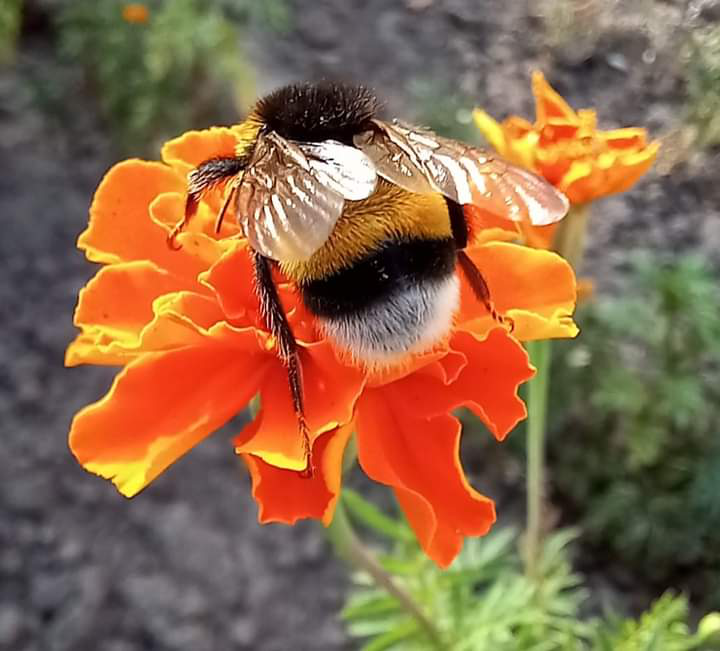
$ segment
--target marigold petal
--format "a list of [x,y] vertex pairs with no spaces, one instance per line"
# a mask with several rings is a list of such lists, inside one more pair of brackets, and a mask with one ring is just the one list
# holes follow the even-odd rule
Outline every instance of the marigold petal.
[[518,239],[520,235],[518,224],[469,203],[462,208],[468,225],[470,245],[474,246],[491,241],[510,241]]
[[[501,242],[492,242],[466,250],[468,254],[486,279],[496,309],[513,320],[513,335],[520,341],[551,337],[574,337],[578,331],[571,318],[576,299],[575,276],[571,266],[561,257],[552,252]],[[461,273],[461,313],[458,320],[460,327],[482,334],[496,325],[485,309],[475,297]]]
[[135,261],[126,263],[120,263],[101,268],[98,272],[80,292],[73,322],[84,331],[68,347],[65,363],[69,366],[81,364],[101,364],[110,365],[123,364],[133,359],[141,346],[141,333],[154,319],[153,303],[162,294],[177,292],[187,283],[149,261]]
[[527,120],[518,116],[511,115],[503,121],[502,125],[507,138],[514,140],[520,139],[525,137],[533,130],[533,125]]
[[200,279],[202,283],[213,291],[223,311],[229,319],[240,322],[258,322],[259,317],[258,300],[254,285],[254,270],[249,254],[249,250],[246,242],[240,241],[222,255],[209,270],[201,275]]
[[556,146],[547,150],[539,149],[537,152],[537,172],[551,184],[557,187],[563,187],[563,178],[567,173],[573,164],[573,160],[567,156],[567,152],[560,152]]
[[73,420],[70,435],[70,447],[80,463],[88,470],[111,480],[123,495],[131,497],[146,486],[172,463],[200,441],[242,410],[256,392],[268,366],[259,352],[254,337],[250,332],[247,338],[247,350],[216,345],[192,346],[169,352],[146,354],[134,360],[117,375],[109,392],[104,398],[80,411]]
[[647,173],[654,163],[657,157],[660,147],[660,142],[654,141],[641,151],[627,153],[620,156],[620,161],[622,166],[612,184],[612,193],[619,193],[624,192],[631,188],[643,176]]
[[[253,455],[242,454],[250,472],[253,485],[253,495],[259,506],[258,518],[261,523],[278,522],[292,525],[300,519],[309,518],[321,519],[326,526],[331,522],[340,492],[341,482],[343,453],[353,430],[353,425],[349,424],[322,435],[317,439],[313,447],[314,473],[312,477],[307,477],[298,472],[276,467]],[[257,419],[251,427],[258,429],[261,425],[261,420]]]
[[203,162],[214,157],[231,157],[235,155],[235,150],[238,140],[237,134],[234,129],[226,127],[212,127],[204,130],[189,131],[176,138],[165,143],[161,151],[162,160],[169,165],[176,168],[178,172],[184,175]]
[[[142,323],[141,317],[134,322],[117,326],[89,323],[80,323],[83,333],[70,345],[66,354],[66,365],[91,364],[118,365],[127,363],[142,353],[164,351],[198,344],[210,334],[210,328],[221,321],[224,316],[216,302],[206,295],[183,291],[175,291],[163,295],[152,300],[147,323]],[[109,270],[121,265],[110,265]]]
[[602,195],[602,188],[598,170],[594,169],[592,161],[588,160],[581,161],[573,161],[568,170],[557,185],[566,195],[571,204],[576,205],[590,202]]
[[556,119],[549,119],[542,127],[539,131],[539,137],[538,144],[544,148],[556,145],[561,148],[568,147],[573,140],[578,140],[580,136],[581,125],[574,123],[569,123],[564,120]]
[[267,346],[268,334],[251,328],[239,328],[228,325],[223,319],[223,315],[217,303],[206,296],[190,292],[175,292],[158,297],[153,303],[153,318],[138,333],[83,326],[83,331],[69,347],[66,356],[66,366],[74,366],[80,364],[123,365],[144,354],[161,352],[206,344],[208,338],[219,344],[230,346],[245,346],[248,341],[254,341],[256,349],[264,354],[273,348]]
[[654,162],[659,149],[659,142],[653,142],[642,150],[623,152],[611,151],[600,155],[595,160],[575,161],[558,185],[566,194],[572,204],[588,203],[601,197],[626,191],[634,185],[650,168]]
[[647,131],[643,128],[633,127],[627,127],[613,130],[599,132],[598,134],[610,149],[629,150],[638,150],[646,148]]
[[[154,319],[142,329],[137,347],[144,352],[156,352],[203,344],[205,339],[209,337],[219,342],[232,345],[237,338],[242,342],[247,341],[245,332],[241,330],[230,330],[225,323],[218,305],[209,297],[191,292],[178,292],[161,296],[153,303]],[[214,330],[213,325],[222,328],[221,332]]]
[[[226,212],[222,228],[219,234],[215,230],[217,216],[220,211],[224,195],[222,191],[208,191],[203,196],[196,213],[184,229],[183,235],[190,233],[201,233],[206,236],[195,243],[191,241],[193,248],[189,252],[200,257],[209,266],[216,261],[219,257],[231,244],[221,239],[237,234],[238,228],[231,216],[231,209]],[[186,195],[174,192],[159,194],[150,205],[150,215],[153,221],[163,227],[168,235],[185,213]],[[177,243],[183,244],[181,235]]]
[[524,242],[530,247],[540,249],[553,249],[555,235],[560,223],[550,224],[551,225],[541,226],[523,225],[522,230],[524,238]]
[[537,167],[537,152],[540,135],[533,130],[528,130],[523,127],[518,127],[519,124],[528,124],[523,119],[516,116],[509,116],[503,123],[503,129],[505,133],[506,145],[506,151],[503,156],[508,160],[513,163],[529,170],[536,171]]
[[[139,352],[133,345],[137,340],[134,334],[123,340],[115,333],[110,333],[87,325],[67,347],[64,362],[65,366],[72,367],[84,364],[115,366],[123,366],[139,356]],[[119,341],[126,345],[116,346]]]
[[186,283],[147,260],[116,264],[103,267],[97,273],[79,293],[77,305],[74,316],[75,326],[94,326],[139,335],[140,330],[153,318],[152,303],[158,296],[185,289]]
[[552,88],[541,71],[536,70],[532,74],[532,88],[536,104],[536,125],[543,125],[553,118],[559,118],[569,122],[579,124],[580,120],[575,112],[560,94]]
[[457,379],[450,388],[461,401],[462,406],[470,408],[486,425],[497,440],[503,440],[516,425],[527,416],[525,404],[518,396],[519,386],[533,377],[536,370],[531,366],[526,350],[502,328],[495,328],[484,340],[470,333],[459,332],[453,337],[452,348],[461,352],[467,357],[468,363]]
[[[298,471],[306,469],[305,451],[290,393],[287,369],[276,359],[261,382],[260,390],[262,413],[260,425],[246,427],[236,439],[236,453],[241,454],[253,454],[272,466]],[[358,369],[340,364],[330,344],[324,342],[300,347],[300,359],[302,371],[306,420],[312,441],[322,434],[347,423],[352,419],[354,404],[364,385],[364,374]]]
[[78,247],[85,252],[88,259],[95,262],[110,263],[143,259],[155,260],[162,268],[168,268],[162,262],[172,254],[165,242],[165,231],[149,219],[149,205],[157,195],[167,192],[184,192],[185,182],[172,169],[160,163],[131,159],[117,164],[108,171],[97,189],[90,208],[90,220],[87,228],[78,238]]
[[481,132],[490,145],[501,155],[505,155],[507,147],[507,143],[504,131],[500,123],[483,110],[479,108],[475,108],[473,112],[473,119],[476,126]]
[[445,414],[428,419],[415,418],[404,412],[401,417],[393,410],[394,404],[388,401],[386,389],[374,389],[365,392],[358,403],[357,437],[359,461],[366,474],[374,480],[394,488],[423,549],[440,566],[447,567],[459,551],[465,536],[486,534],[495,520],[494,506],[491,500],[474,490],[466,480],[459,459],[460,423],[453,417]]
[[435,371],[438,363],[429,365],[411,374],[374,390],[384,390],[386,399],[398,418],[431,418],[463,406],[472,409],[485,423],[496,438],[503,439],[526,414],[525,406],[517,393],[519,386],[535,374],[524,348],[501,327],[496,327],[483,338],[467,332],[456,332],[450,343],[452,351],[465,361],[454,375],[448,377]]
[[[253,264],[249,255],[249,248],[245,240],[240,240],[233,243],[220,259],[205,273],[200,275],[200,281],[214,293],[227,318],[236,324],[248,324],[263,329],[265,325],[259,311],[259,301],[255,287]],[[302,342],[309,343],[318,340],[314,319],[299,299],[297,289],[293,284],[287,282],[278,272],[274,278],[281,304],[288,318],[296,340]]]
[[[88,259],[105,264],[149,259],[159,267],[193,283],[199,274],[223,252],[224,245],[201,233],[185,232],[177,237],[180,250],[171,250],[167,243],[168,228],[150,217],[153,206],[164,206],[175,197],[180,197],[179,189],[184,190],[184,183],[165,165],[136,160],[129,160],[115,165],[106,175],[98,187],[90,209],[90,224],[78,239],[78,247],[84,250]],[[177,208],[177,220],[182,217],[184,208]],[[200,286],[188,285],[197,290]]]

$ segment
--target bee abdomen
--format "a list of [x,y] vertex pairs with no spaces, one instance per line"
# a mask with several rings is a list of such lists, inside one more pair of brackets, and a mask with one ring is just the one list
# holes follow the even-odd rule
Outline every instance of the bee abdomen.
[[449,239],[415,239],[399,242],[387,242],[372,254],[325,278],[307,282],[301,285],[302,297],[308,309],[316,315],[327,336],[340,348],[359,360],[370,363],[389,363],[406,355],[430,349],[448,334],[459,303],[459,284],[455,274],[456,252],[454,241]]

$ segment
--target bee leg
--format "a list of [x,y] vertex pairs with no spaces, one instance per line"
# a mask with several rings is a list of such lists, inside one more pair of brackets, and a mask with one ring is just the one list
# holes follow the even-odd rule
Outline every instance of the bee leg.
[[[188,190],[184,214],[182,218],[175,225],[167,237],[167,243],[170,248],[176,250],[180,248],[176,242],[177,235],[184,230],[196,213],[203,194],[213,187],[231,177],[237,175],[245,168],[246,160],[240,157],[216,157],[203,162],[188,174]],[[218,217],[220,224],[235,189],[233,187]]]
[[446,197],[446,201],[452,234],[458,251],[458,259],[460,266],[476,297],[486,308],[494,320],[503,325],[507,324],[511,333],[514,327],[512,320],[499,314],[495,308],[491,298],[489,288],[482,274],[464,251],[468,242],[468,229],[463,206]]
[[462,250],[466,248],[468,241],[468,233],[467,222],[464,213],[463,206],[446,197],[445,199],[449,216],[452,235],[458,250]]
[[489,288],[482,274],[464,250],[458,251],[458,262],[476,297],[485,307],[488,311],[492,319],[502,325],[507,325],[511,333],[514,328],[514,324],[511,318],[502,315],[497,311],[491,298]]
[[255,275],[256,290],[260,300],[260,311],[267,327],[276,340],[278,347],[278,356],[287,369],[291,395],[300,433],[303,438],[304,449],[307,461],[307,469],[302,472],[304,476],[311,477],[313,473],[312,462],[312,453],[308,428],[305,417],[302,384],[302,371],[296,342],[286,316],[279,299],[276,287],[272,278],[271,269],[271,261],[256,251],[252,251]]

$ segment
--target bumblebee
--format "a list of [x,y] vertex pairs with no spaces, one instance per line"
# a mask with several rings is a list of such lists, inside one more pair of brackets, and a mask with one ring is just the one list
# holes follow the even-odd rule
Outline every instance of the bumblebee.
[[485,279],[464,251],[471,233],[462,206],[472,204],[509,219],[539,226],[556,222],[567,213],[568,199],[543,180],[482,150],[439,136],[426,129],[380,119],[378,100],[366,87],[327,83],[288,85],[259,100],[244,124],[252,135],[233,156],[208,159],[189,174],[185,215],[169,236],[169,245],[193,216],[204,194],[222,183],[227,185],[225,201],[216,224],[218,229],[230,205],[250,246],[261,315],[278,344],[277,353],[287,368],[292,399],[311,468],[298,349],[273,280],[273,266],[296,284],[300,297],[330,341],[357,362],[368,366],[391,365],[411,354],[430,350],[447,336],[459,306],[459,272],[465,275],[475,295],[498,321]]

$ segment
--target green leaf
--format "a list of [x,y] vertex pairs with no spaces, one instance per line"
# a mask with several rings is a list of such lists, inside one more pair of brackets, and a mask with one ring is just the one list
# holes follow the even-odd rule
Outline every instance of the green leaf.
[[386,537],[401,542],[413,542],[415,537],[411,530],[403,523],[386,515],[373,504],[365,499],[352,489],[344,488],[341,497],[349,513],[357,520],[369,528]]
[[[382,651],[393,648],[400,643],[406,643],[412,638],[417,637],[419,632],[415,621],[408,621],[407,623],[394,629],[383,635],[377,637],[366,645],[362,647],[363,651]],[[407,649],[407,646],[402,647]]]
[[399,607],[396,600],[382,592],[378,592],[378,596],[371,596],[368,598],[361,596],[354,597],[346,607],[341,612],[341,617],[347,620],[368,619],[386,615],[395,612],[399,612]]

